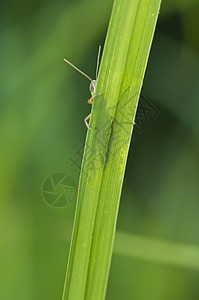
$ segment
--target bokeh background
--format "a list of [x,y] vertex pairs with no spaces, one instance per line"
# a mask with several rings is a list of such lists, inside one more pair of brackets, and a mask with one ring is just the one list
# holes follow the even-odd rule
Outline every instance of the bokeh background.
[[[88,89],[89,81],[63,62],[63,58],[67,58],[93,78],[95,74],[96,57],[99,44],[104,44],[113,1],[109,0],[93,1],[89,0],[61,1],[31,0],[18,2],[2,0],[0,6],[0,87],[0,250],[0,299],[9,300],[61,299],[63,287],[75,205],[73,194],[63,199],[58,208],[50,197],[46,200],[42,191],[50,189],[52,197],[63,194],[63,189],[71,185],[71,194],[75,191],[78,180],[82,149],[87,131],[83,121],[90,111],[90,107],[86,103],[90,96]],[[198,15],[199,1],[193,0],[163,1],[141,95],[147,100],[147,104],[141,100],[129,155],[122,194],[117,228],[119,232],[142,238],[151,241],[181,245],[181,254],[183,255],[183,245],[192,246],[199,253],[199,107],[198,95],[199,45],[198,33],[199,23]],[[114,251],[107,294],[107,299],[130,299],[143,300],[148,299],[199,300],[199,263],[183,265],[150,259],[143,254],[141,258],[129,256]],[[54,195],[49,183],[48,178],[54,181]],[[158,255],[159,250],[154,247],[154,253]],[[59,182],[63,173],[65,181]],[[191,252],[186,258],[191,260]]]

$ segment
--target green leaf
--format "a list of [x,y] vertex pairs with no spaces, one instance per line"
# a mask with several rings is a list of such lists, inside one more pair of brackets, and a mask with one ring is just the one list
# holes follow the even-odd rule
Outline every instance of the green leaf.
[[80,177],[78,196],[70,251],[69,256],[63,299],[104,299],[106,290],[113,246],[118,209],[126,162],[140,92],[150,48],[159,10],[160,0],[115,0],[106,40],[96,88],[96,94],[101,94],[95,98],[92,110],[90,125],[92,129],[88,131],[86,141]]
[[171,241],[164,240],[146,237],[128,233],[122,232],[117,232],[115,241],[114,246],[114,252],[125,257],[137,258],[145,261],[154,263],[163,264],[170,266],[178,267],[191,270],[199,270],[199,247],[193,244],[179,243]]

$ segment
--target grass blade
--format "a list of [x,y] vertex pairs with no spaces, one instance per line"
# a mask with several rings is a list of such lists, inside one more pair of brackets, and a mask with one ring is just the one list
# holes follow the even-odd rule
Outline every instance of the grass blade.
[[93,107],[90,126],[92,130],[88,131],[85,147],[80,178],[78,197],[71,245],[68,263],[63,299],[104,299],[108,277],[113,245],[118,208],[129,146],[139,97],[152,39],[160,6],[160,0],[116,0],[114,4],[98,78],[96,94],[102,93],[95,100]]
[[199,247],[193,244],[179,243],[171,241],[164,240],[146,237],[128,233],[122,232],[117,232],[115,241],[114,246],[114,253],[121,255],[125,257],[130,257],[134,259],[139,259],[143,261],[156,263],[164,265],[198,271],[199,269]]

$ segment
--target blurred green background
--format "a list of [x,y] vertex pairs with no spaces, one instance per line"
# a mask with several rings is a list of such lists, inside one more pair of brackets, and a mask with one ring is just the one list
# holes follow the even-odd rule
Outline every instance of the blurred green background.
[[[94,78],[98,46],[104,43],[112,6],[113,0],[89,1],[35,1],[31,0],[18,2],[2,0],[1,4],[0,63],[1,84],[0,113],[0,227],[1,232],[0,247],[1,251],[0,266],[0,300],[61,299],[63,287],[75,206],[75,200],[64,207],[58,208],[46,202],[42,196],[42,191],[46,188],[43,184],[50,175],[62,173],[71,178],[74,189],[78,182],[80,157],[87,130],[82,119],[88,115],[91,107],[86,103],[90,96],[88,89],[89,81],[63,62],[63,58],[70,60],[90,76]],[[166,242],[178,244],[183,255],[183,245],[194,246],[199,253],[199,109],[198,93],[199,47],[198,33],[199,23],[198,15],[199,2],[195,0],[163,1],[143,86],[142,93],[150,105],[145,108],[146,103],[141,100],[129,155],[122,194],[117,228],[120,233],[127,233],[133,238],[137,236],[150,241],[156,240],[159,244]],[[107,293],[107,299],[155,299],[199,300],[199,263],[183,265],[147,258],[147,246],[141,258],[114,252]],[[160,254],[154,245],[154,256]],[[150,104],[158,114],[153,115]],[[188,261],[192,259],[191,252],[187,257]],[[133,247],[127,243],[126,248]],[[55,193],[61,193],[59,189]]]

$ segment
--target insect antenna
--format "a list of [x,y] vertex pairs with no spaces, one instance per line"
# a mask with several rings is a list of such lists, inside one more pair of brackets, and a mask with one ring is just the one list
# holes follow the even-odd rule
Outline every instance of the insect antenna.
[[64,61],[74,68],[76,70],[79,72],[92,82],[93,81],[89,76],[79,69],[74,65],[67,60],[65,58]]
[[100,55],[101,49],[101,44],[99,47],[97,60],[96,73],[96,80],[97,78],[99,66]]

